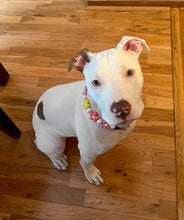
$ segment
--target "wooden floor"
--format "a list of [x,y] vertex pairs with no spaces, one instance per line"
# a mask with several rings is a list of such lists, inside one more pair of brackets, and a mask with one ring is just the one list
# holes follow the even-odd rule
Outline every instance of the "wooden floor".
[[[0,5],[0,60],[10,74],[10,78],[6,87],[0,87],[0,105],[3,109],[13,120],[22,131],[20,139],[12,139],[1,132],[0,137],[0,219],[5,220],[127,220],[177,220],[177,215],[176,168],[173,103],[172,63],[171,50],[171,31],[170,8],[160,10],[151,8],[134,11],[125,10],[119,11],[85,10],[84,6],[80,1],[74,0],[63,1],[59,0],[1,0]],[[129,135],[127,139],[120,143],[111,150],[97,159],[95,163],[102,172],[105,181],[105,185],[101,187],[91,185],[86,181],[79,163],[79,153],[77,147],[77,142],[75,138],[68,139],[66,153],[70,160],[70,167],[69,171],[62,172],[55,169],[49,159],[37,150],[34,144],[34,134],[31,122],[33,109],[39,96],[50,87],[55,85],[83,79],[83,75],[75,71],[67,72],[68,63],[71,56],[75,51],[85,47],[89,48],[96,52],[115,47],[123,35],[135,36],[145,39],[152,52],[143,51],[140,60],[144,76],[143,98],[145,105],[145,110],[134,131]]]

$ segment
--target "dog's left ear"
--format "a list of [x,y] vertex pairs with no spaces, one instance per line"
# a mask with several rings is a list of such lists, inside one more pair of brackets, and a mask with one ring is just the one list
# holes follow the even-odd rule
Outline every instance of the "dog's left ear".
[[85,64],[90,62],[90,60],[89,53],[93,53],[92,51],[86,48],[83,49],[74,54],[71,59],[68,67],[68,72],[70,72],[73,67],[82,73],[84,68],[84,66]]
[[137,56],[139,56],[143,49],[141,45],[142,43],[145,46],[148,51],[150,51],[150,50],[147,44],[146,44],[145,40],[138,38],[126,36],[124,36],[121,40],[119,44],[118,43],[117,48],[121,48],[126,51],[130,51],[134,52]]

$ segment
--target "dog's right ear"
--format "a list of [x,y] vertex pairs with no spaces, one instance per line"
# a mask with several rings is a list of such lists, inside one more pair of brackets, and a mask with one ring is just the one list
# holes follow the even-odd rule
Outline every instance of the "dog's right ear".
[[82,73],[84,68],[84,66],[85,64],[90,62],[89,53],[93,53],[92,51],[86,48],[83,49],[74,54],[71,59],[68,67],[68,72],[70,72],[73,67]]

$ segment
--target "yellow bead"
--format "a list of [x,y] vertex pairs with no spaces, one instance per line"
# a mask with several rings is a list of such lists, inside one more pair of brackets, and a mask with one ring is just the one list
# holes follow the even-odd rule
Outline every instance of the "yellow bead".
[[88,99],[84,99],[83,104],[83,105],[86,110],[91,107],[90,102]]

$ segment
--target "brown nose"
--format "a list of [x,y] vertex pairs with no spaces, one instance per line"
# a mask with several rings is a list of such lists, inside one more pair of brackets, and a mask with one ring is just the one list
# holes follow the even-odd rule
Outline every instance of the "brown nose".
[[111,110],[117,118],[120,118],[125,120],[126,116],[128,116],[130,114],[131,110],[131,105],[125,100],[121,100],[117,102],[114,102],[111,106]]

